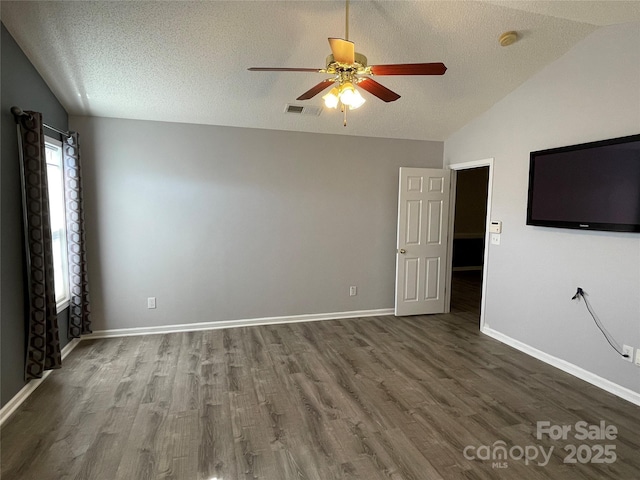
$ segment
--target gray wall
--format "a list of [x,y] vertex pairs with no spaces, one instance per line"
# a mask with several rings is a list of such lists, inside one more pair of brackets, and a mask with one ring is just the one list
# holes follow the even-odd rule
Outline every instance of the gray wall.
[[445,164],[457,163],[493,157],[495,161],[492,207],[492,220],[503,220],[501,246],[489,245],[489,253],[485,317],[489,327],[503,334],[632,390],[640,393],[640,368],[626,362],[612,350],[589,316],[583,304],[570,301],[578,286],[585,289],[595,310],[606,327],[619,342],[640,347],[640,234],[588,232],[526,226],[529,151],[640,133],[640,24],[630,24],[599,29],[558,60],[544,69],[484,114],[445,141]]
[[[1,29],[1,172],[0,176],[1,186],[1,275],[0,327],[1,345],[1,405],[5,405],[24,385],[25,333],[25,321],[26,315],[24,295],[25,282],[23,264],[22,212],[16,126],[9,109],[15,105],[23,109],[42,112],[46,122],[66,131],[68,122],[67,113],[2,24]],[[68,317],[66,310],[59,315],[62,346],[69,342],[66,335]]]
[[[71,116],[71,127],[81,133],[93,320],[95,330],[194,323],[279,316],[392,308],[394,293],[398,171],[400,166],[442,167],[443,142],[410,141],[155,122]],[[157,310],[147,310],[146,298],[157,296]],[[358,296],[349,297],[349,285],[358,286]]]

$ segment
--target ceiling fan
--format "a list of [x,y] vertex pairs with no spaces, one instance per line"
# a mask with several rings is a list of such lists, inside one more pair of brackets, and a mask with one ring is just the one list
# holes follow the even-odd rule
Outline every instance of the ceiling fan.
[[265,67],[250,67],[249,71],[310,72],[328,74],[333,76],[322,81],[298,97],[297,100],[308,100],[330,87],[334,86],[323,98],[327,108],[335,108],[339,106],[344,115],[344,124],[346,127],[346,116],[347,108],[352,110],[361,106],[366,101],[355,87],[357,86],[386,102],[392,102],[400,98],[398,94],[387,88],[371,78],[373,76],[396,75],[443,75],[447,69],[443,63],[417,63],[403,64],[369,65],[365,56],[355,51],[354,43],[348,40],[349,34],[349,0],[346,1],[345,39],[333,38],[328,39],[332,53],[326,58],[326,67],[321,69],[307,68]]

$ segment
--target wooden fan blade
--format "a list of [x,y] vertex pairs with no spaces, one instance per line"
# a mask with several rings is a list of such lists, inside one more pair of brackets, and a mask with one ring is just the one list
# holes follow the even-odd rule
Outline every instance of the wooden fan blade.
[[349,41],[338,38],[330,38],[328,39],[335,61],[342,63],[350,65],[354,63],[355,59],[355,48],[354,43]]
[[447,69],[443,63],[418,63],[414,64],[401,64],[379,65],[374,65],[370,67],[371,71],[374,75],[443,75]]
[[400,98],[398,94],[385,87],[376,81],[370,78],[367,78],[357,83],[357,86],[365,90],[386,102],[391,102],[396,100]]
[[295,100],[306,100],[312,98],[335,83],[335,79],[326,79],[316,85],[306,92],[300,96]]
[[283,71],[298,72],[310,72],[321,73],[322,69],[304,68],[298,68],[276,67],[251,67],[247,69],[250,71]]

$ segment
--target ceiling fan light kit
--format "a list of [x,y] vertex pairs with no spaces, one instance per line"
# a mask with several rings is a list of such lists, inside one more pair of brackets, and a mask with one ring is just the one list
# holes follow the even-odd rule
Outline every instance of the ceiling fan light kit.
[[338,86],[334,86],[327,94],[322,97],[326,107],[336,109],[340,103],[341,104],[347,107],[351,110],[356,109],[363,105],[366,101],[359,91],[355,89],[353,83],[349,81],[346,81]]
[[365,99],[356,88],[356,85],[387,103],[397,100],[400,96],[371,78],[375,75],[443,75],[447,69],[443,63],[427,63],[376,65],[368,66],[367,57],[355,51],[355,44],[348,40],[348,23],[349,1],[346,0],[346,10],[345,35],[347,39],[335,38],[328,39],[332,53],[326,58],[326,65],[325,69],[269,67],[250,67],[249,71],[286,71],[309,72],[328,74],[333,77],[322,81],[297,98],[297,100],[308,100],[325,90],[332,87],[330,91],[322,97],[327,108],[337,109],[339,105],[344,115],[344,126],[346,126],[346,111],[356,109],[365,103]]

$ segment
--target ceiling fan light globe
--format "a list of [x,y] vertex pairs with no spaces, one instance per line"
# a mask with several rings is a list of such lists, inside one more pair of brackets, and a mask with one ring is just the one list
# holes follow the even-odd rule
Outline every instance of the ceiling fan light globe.
[[345,82],[341,87],[339,96],[340,100],[343,104],[351,107],[356,100],[356,92],[354,86],[349,82]]
[[338,105],[339,102],[337,97],[332,96],[328,96],[328,98],[325,98],[325,106],[328,108],[336,109]]
[[354,92],[355,90],[353,83],[349,81],[345,81],[340,85],[339,89],[340,95],[341,95],[347,92]]
[[362,96],[358,90],[355,90],[351,102],[350,108],[351,110],[356,109],[363,105],[366,101],[366,99]]
[[327,108],[337,108],[339,101],[339,94],[338,89],[335,87],[331,89],[329,93],[328,93],[322,97]]

